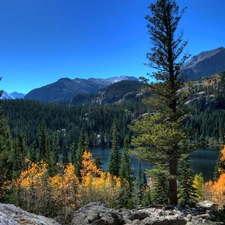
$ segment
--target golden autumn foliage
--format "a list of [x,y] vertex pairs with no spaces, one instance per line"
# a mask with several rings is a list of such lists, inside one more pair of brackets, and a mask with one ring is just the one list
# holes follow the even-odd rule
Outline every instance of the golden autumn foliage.
[[210,180],[204,184],[203,190],[202,192],[204,199],[209,200],[218,204],[219,204],[219,207],[223,207],[225,204],[225,144],[221,150],[220,149],[220,154],[217,162],[216,169],[214,175],[214,179],[216,179],[214,182]]
[[81,169],[80,173],[82,177],[85,177],[89,172],[91,176],[95,177],[100,175],[101,171],[96,165],[94,162],[93,157],[92,159],[92,154],[90,152],[86,151],[83,154],[82,158],[84,159],[82,161],[83,169]]
[[219,207],[223,207],[224,204],[225,206],[225,174],[221,174],[218,180],[214,182],[210,181],[204,184],[203,192],[204,198],[212,201],[219,204]]
[[193,186],[193,187],[196,191],[197,199],[198,201],[202,201],[203,199],[202,193],[204,184],[204,182],[202,174],[196,174],[194,178],[192,186]]
[[51,177],[48,178],[48,183],[51,190],[51,197],[54,202],[59,205],[65,205],[68,207],[74,207],[76,206],[77,198],[77,191],[79,183],[79,181],[76,175],[75,174],[75,168],[71,163],[67,165],[66,166],[62,174],[56,174],[55,176]]
[[48,188],[47,190],[48,183],[47,164],[43,161],[42,161],[38,163],[34,163],[26,159],[26,163],[28,163],[28,167],[27,170],[21,172],[20,176],[18,179],[14,180],[14,184],[18,193],[21,205],[27,210],[32,212],[34,208],[35,209],[35,213],[39,213],[46,208],[49,199]]
[[119,196],[121,190],[120,179],[115,176],[112,175],[108,172],[101,172],[100,177],[92,177],[90,172],[86,174],[86,175],[82,180],[82,186],[81,184],[80,188],[81,199],[83,204],[87,204],[89,202],[96,201],[100,201],[104,203],[109,206],[111,206],[115,205],[118,200]]
[[119,195],[121,191],[121,186],[120,179],[115,176],[113,176],[109,173],[101,171],[95,164],[91,152],[84,152],[82,162],[83,166],[81,172],[81,179],[79,180],[75,173],[75,167],[70,163],[65,166],[59,163],[57,165],[57,169],[58,173],[51,177],[48,172],[48,166],[46,162],[42,161],[35,163],[26,159],[27,169],[21,172],[19,178],[12,181],[5,182],[5,188],[13,187],[18,198],[19,204],[22,208],[28,211],[49,216],[56,215],[62,215],[66,218],[71,211],[71,209],[75,210],[83,205],[93,201],[100,201],[109,206],[115,206],[118,201]]
[[85,152],[84,151],[82,165],[83,163],[83,168],[81,171],[82,180],[80,188],[80,198],[82,202],[82,204],[86,204],[89,202],[96,201],[100,201],[112,206],[117,200],[119,196],[120,191],[120,187],[121,187],[119,178],[115,176],[113,176],[109,173],[103,172],[95,165],[94,161],[90,152]]
[[52,177],[48,178],[49,191],[50,189],[51,202],[54,207],[54,211],[58,214],[64,215],[65,219],[66,218],[70,215],[72,209],[77,209],[79,205],[79,193],[78,195],[79,180],[75,174],[75,167],[70,163],[66,165],[66,166],[62,173],[60,175],[59,173]]

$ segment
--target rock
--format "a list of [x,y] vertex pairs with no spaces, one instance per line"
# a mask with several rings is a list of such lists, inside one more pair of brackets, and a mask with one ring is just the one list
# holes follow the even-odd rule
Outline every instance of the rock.
[[101,218],[98,211],[96,210],[90,210],[87,216],[87,219],[89,223],[91,223],[95,221],[100,219]]
[[1,204],[0,202],[0,224],[11,225],[29,224],[42,225],[61,225],[52,219],[47,218],[43,216],[36,215],[23,210],[22,209],[11,204]]
[[150,207],[142,208],[138,208],[134,210],[123,209],[117,210],[108,208],[104,205],[98,202],[96,203],[91,203],[81,208],[73,214],[73,219],[71,225],[135,225],[196,225],[210,225],[221,224],[211,221],[208,213],[200,208],[194,209],[186,207],[179,208],[177,207],[166,207],[156,208]]
[[197,204],[201,207],[206,208],[206,209],[211,211],[219,209],[218,208],[218,204],[216,204],[210,201],[206,200],[207,201],[200,202]]
[[131,216],[130,219],[132,220],[139,219],[137,220],[142,220],[151,215],[150,214],[150,213],[147,212],[142,210],[136,210],[138,211],[134,211]]

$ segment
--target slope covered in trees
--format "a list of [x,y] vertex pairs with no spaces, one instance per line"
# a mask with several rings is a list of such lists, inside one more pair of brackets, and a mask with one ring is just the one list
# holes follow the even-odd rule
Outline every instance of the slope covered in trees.
[[[29,145],[38,138],[37,136],[39,127],[42,122],[45,124],[46,129],[51,137],[57,131],[61,139],[63,135],[65,135],[64,140],[66,144],[78,143],[79,135],[82,128],[87,135],[88,135],[90,143],[90,148],[97,145],[102,147],[111,145],[111,140],[110,135],[112,122],[114,117],[117,117],[118,129],[120,130],[118,139],[123,140],[128,130],[127,126],[131,121],[147,111],[146,107],[139,101],[128,101],[121,105],[95,106],[65,106],[56,104],[44,103],[36,101],[24,100],[3,100],[3,112],[5,116],[9,118],[9,125],[12,137],[16,137],[18,134],[26,136],[27,142]],[[122,144],[122,140],[120,144]]]

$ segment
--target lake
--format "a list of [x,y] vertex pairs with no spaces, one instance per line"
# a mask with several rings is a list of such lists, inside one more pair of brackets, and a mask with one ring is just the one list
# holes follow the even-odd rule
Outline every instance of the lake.
[[[204,149],[200,149],[193,152],[190,156],[192,164],[192,168],[195,175],[196,174],[202,173],[205,182],[209,180],[210,178],[212,181],[214,174],[214,170],[219,154],[220,148],[218,147],[214,147],[212,148]],[[105,169],[107,168],[110,153],[110,149],[94,148],[90,150],[94,159],[97,155],[98,156],[100,157],[103,163],[102,168]],[[135,156],[131,156],[131,160],[132,166],[134,169],[134,175],[136,174],[138,166],[138,160]],[[143,171],[145,169],[151,169],[152,167],[151,163],[145,162],[141,163]]]

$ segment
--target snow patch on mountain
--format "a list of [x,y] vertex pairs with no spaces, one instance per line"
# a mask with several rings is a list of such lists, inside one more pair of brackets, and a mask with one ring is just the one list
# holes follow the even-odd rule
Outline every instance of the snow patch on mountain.
[[26,94],[16,92],[8,93],[7,92],[3,90],[2,97],[1,95],[0,99],[23,99],[25,95]]

